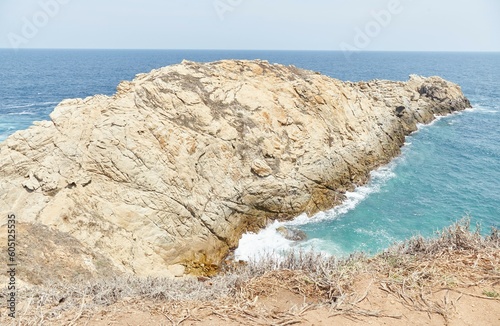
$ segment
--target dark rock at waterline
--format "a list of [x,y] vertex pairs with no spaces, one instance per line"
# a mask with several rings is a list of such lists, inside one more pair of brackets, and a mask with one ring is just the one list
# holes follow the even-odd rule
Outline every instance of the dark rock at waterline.
[[281,226],[276,229],[276,231],[286,239],[292,241],[302,241],[308,238],[305,232],[301,230],[286,228],[288,227]]

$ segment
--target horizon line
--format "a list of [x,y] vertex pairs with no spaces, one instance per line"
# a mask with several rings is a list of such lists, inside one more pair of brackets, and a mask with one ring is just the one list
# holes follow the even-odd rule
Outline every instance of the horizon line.
[[[61,48],[21,48],[17,49],[6,47],[0,47],[0,50],[10,50],[14,51],[25,50],[86,50],[93,51],[97,50],[110,51],[180,51],[252,51],[257,52],[261,51],[288,52],[347,52],[342,50],[312,49],[207,49],[199,48],[201,49],[187,48],[184,49],[180,48]],[[354,54],[361,53],[391,52],[414,53],[500,53],[500,50],[361,50],[357,51],[346,51]]]

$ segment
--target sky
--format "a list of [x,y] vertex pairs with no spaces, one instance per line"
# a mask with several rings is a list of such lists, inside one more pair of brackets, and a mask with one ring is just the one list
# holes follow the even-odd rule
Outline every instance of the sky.
[[0,48],[14,48],[157,49],[227,49],[250,50],[325,50],[402,51],[500,51],[500,1],[496,0],[228,0],[0,0]]

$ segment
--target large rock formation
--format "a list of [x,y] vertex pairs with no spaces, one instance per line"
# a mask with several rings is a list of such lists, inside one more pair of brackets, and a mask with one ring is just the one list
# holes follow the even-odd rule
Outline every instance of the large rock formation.
[[[230,250],[236,246],[242,233],[259,229],[274,219],[290,219],[304,212],[311,214],[338,204],[346,191],[367,181],[368,172],[397,155],[406,135],[415,130],[417,123],[429,123],[435,116],[470,107],[458,86],[437,77],[425,78],[413,76],[406,82],[376,81],[355,83],[338,81],[311,71],[259,61],[223,61],[203,64],[186,62],[139,75],[132,81],[119,84],[116,95],[67,100],[59,104],[51,115],[51,121],[38,122],[27,130],[17,132],[0,144],[0,215],[15,213],[21,225],[44,225],[49,228],[25,226],[26,230],[44,230],[39,234],[55,245],[61,233],[81,250],[58,248],[69,252],[62,256],[82,262],[76,264],[94,274],[104,271],[129,272],[141,275],[163,275],[183,264],[189,272],[209,272],[211,264],[217,265]],[[28,249],[35,252],[43,245]]]

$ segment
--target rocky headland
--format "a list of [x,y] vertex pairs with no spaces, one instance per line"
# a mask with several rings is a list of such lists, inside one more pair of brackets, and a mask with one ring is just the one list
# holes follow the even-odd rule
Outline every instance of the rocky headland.
[[[212,273],[245,232],[258,230],[274,219],[290,219],[302,213],[313,214],[341,203],[346,191],[366,182],[370,171],[397,156],[406,136],[417,128],[417,123],[430,123],[435,117],[470,107],[459,86],[436,77],[411,76],[407,82],[375,81],[353,83],[336,80],[312,71],[260,61],[231,61],[207,63],[184,62],[136,76],[135,80],[120,83],[115,95],[66,100],[57,106],[48,121],[37,122],[29,129],[17,132],[0,144],[0,215],[16,214],[18,226],[19,279],[32,283],[43,283],[43,277],[35,272],[42,268],[55,271],[53,277],[69,280],[78,275],[99,276],[117,273],[163,276]],[[0,237],[3,244],[7,233],[4,222]]]

